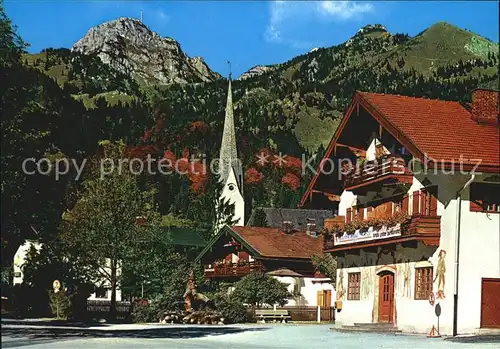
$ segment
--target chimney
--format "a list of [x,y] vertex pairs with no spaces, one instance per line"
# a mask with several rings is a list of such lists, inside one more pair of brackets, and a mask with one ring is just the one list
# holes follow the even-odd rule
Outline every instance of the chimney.
[[292,233],[293,229],[293,223],[290,221],[282,221],[282,231],[288,234]]
[[473,120],[479,123],[484,124],[499,125],[499,100],[498,102],[499,95],[498,91],[489,90],[485,89],[475,89],[472,93],[472,107],[471,116]]
[[311,236],[317,236],[317,230],[316,219],[307,218],[306,233]]

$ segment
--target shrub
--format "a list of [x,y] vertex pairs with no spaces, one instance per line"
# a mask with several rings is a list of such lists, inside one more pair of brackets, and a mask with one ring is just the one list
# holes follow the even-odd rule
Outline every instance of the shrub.
[[133,306],[131,315],[132,319],[132,322],[137,323],[145,323],[158,322],[160,317],[160,313],[159,304],[156,300],[147,304],[139,302],[135,302]]
[[250,304],[257,307],[266,304],[271,305],[278,304],[282,306],[287,303],[288,298],[292,297],[292,293],[288,292],[287,285],[274,278],[259,272],[248,274],[239,281],[234,284],[235,288],[230,297],[238,300],[242,303]]
[[50,305],[53,315],[55,315],[57,319],[67,319],[71,314],[71,300],[69,296],[63,291],[55,292],[49,290],[49,295]]
[[221,313],[222,317],[225,319],[225,323],[239,323],[248,322],[251,320],[248,311],[247,307],[237,299],[221,292],[215,295],[214,301],[217,311]]

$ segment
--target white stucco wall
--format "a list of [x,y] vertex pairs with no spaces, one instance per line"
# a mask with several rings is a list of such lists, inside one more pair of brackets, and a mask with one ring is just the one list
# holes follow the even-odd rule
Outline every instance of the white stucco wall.
[[233,169],[231,169],[225,184],[223,188],[221,196],[224,200],[228,200],[229,204],[234,204],[234,214],[233,219],[237,221],[233,226],[244,226],[244,214],[245,208],[244,199],[238,187],[236,177]]
[[14,274],[13,281],[13,285],[22,284],[24,279],[23,268],[26,261],[28,252],[32,246],[39,252],[42,246],[39,242],[30,240],[26,240],[22,245],[20,245],[14,256],[13,270]]
[[286,277],[281,277],[275,276],[275,278],[284,283],[288,285],[288,291],[293,292],[297,284],[300,291],[301,296],[294,299],[290,299],[285,306],[317,306],[317,292],[320,291],[330,290],[332,294],[332,306],[334,305],[335,297],[336,297],[334,287],[331,283],[327,282],[313,282],[324,279],[301,277],[302,278]]
[[[415,177],[408,191],[410,195],[421,188],[425,178],[438,187],[438,200],[437,213],[441,218],[440,243],[438,247],[427,247],[420,243],[417,248],[407,248],[397,245],[394,255],[379,249],[376,253],[366,254],[362,251],[354,252],[345,258],[339,258],[339,266],[349,266],[339,269],[337,279],[343,274],[344,285],[343,308],[337,315],[336,326],[377,321],[375,308],[378,304],[375,298],[378,291],[378,280],[375,269],[384,266],[395,269],[395,299],[396,315],[395,322],[400,329],[406,332],[428,333],[433,325],[438,325],[434,310],[427,300],[414,300],[415,267],[429,262],[434,266],[433,274],[435,278],[439,253],[442,249],[446,251],[445,262],[446,270],[444,291],[445,299],[435,299],[441,305],[440,329],[442,335],[451,335],[453,329],[455,240],[457,224],[457,193],[471,176],[456,174],[432,174],[426,173]],[[500,278],[500,214],[491,214],[469,211],[469,188],[462,192],[459,266],[458,305],[458,333],[477,333],[480,327],[481,305],[481,278]],[[361,288],[365,293],[360,301],[347,301],[347,272],[362,272]],[[409,290],[402,292],[401,288],[404,283],[404,269],[410,267]],[[352,196],[342,194],[340,207],[351,207]],[[487,175],[477,175],[475,182],[483,181]],[[434,280],[433,293],[437,293],[437,280]],[[412,197],[409,201],[410,211],[412,208]],[[369,198],[357,197],[361,201]],[[346,203],[341,202],[345,198]]]
[[[24,277],[22,268],[26,261],[28,252],[33,245],[39,252],[42,247],[42,244],[36,241],[28,240],[19,247],[14,256],[13,271],[14,271],[13,284],[22,284]],[[91,294],[88,299],[91,300],[103,300],[101,301],[111,300],[111,293],[109,289],[106,298],[96,298],[96,294],[94,293]],[[95,286],[104,286],[109,288],[109,282],[100,280],[95,280]],[[116,294],[117,301],[121,301],[121,290],[117,289]],[[105,269],[110,272],[109,266],[110,260],[106,258],[106,265]],[[118,268],[117,272],[118,276],[121,274],[121,268]],[[64,279],[59,281],[64,282]]]

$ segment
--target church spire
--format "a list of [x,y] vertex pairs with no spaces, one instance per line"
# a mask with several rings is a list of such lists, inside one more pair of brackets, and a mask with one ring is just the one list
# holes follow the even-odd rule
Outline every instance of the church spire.
[[225,116],[223,133],[219,159],[220,163],[220,178],[222,182],[226,182],[231,169],[233,168],[239,190],[242,191],[242,167],[237,155],[236,137],[235,130],[233,107],[231,79],[231,72],[229,75],[227,99],[225,111]]

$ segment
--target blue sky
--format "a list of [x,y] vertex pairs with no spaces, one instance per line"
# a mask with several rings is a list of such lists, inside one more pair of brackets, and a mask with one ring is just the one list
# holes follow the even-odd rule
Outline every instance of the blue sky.
[[70,47],[93,26],[120,17],[139,17],[142,8],[144,15],[144,23],[161,35],[171,37],[179,41],[184,51],[191,56],[202,56],[211,68],[225,76],[228,72],[227,61],[232,61],[233,74],[237,76],[256,64],[268,64],[284,62],[315,47],[327,47],[347,41],[362,25],[379,23],[385,25],[391,33],[401,32],[415,35],[438,21],[446,21],[484,36],[498,43],[498,6],[496,2],[465,1],[461,2],[447,1],[442,2],[436,1],[385,2],[377,1],[309,1],[305,2],[263,1],[93,1],[48,1],[4,0],[4,5],[8,16],[12,19],[23,39],[31,45],[29,52],[37,52],[46,47]]

